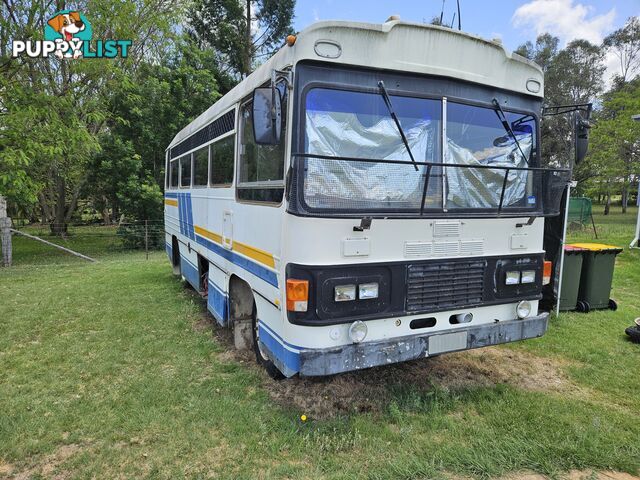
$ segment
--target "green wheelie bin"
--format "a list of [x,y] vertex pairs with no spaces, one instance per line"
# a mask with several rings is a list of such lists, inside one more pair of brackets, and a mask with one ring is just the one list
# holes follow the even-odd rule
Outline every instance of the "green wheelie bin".
[[570,245],[565,245],[560,299],[559,308],[562,311],[571,311],[576,310],[577,306],[583,260],[583,253],[587,251],[586,249]]
[[617,304],[610,296],[616,256],[623,251],[621,248],[609,245],[593,243],[575,243],[570,246],[586,249],[583,253],[583,263],[578,297],[577,310],[587,312],[593,309],[603,309],[608,308],[613,310],[617,310]]

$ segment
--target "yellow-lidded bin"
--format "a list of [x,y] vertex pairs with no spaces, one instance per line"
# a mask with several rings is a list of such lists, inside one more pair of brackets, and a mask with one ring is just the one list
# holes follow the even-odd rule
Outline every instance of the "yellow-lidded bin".
[[560,296],[559,307],[559,311],[572,311],[577,309],[578,299],[578,295],[580,284],[582,267],[584,254],[587,250],[583,248],[576,247],[571,245],[565,245],[564,250],[564,259],[562,277],[562,284]]
[[578,295],[578,310],[587,311],[594,309],[599,309],[610,308],[615,310],[617,306],[616,302],[610,299],[611,288],[615,264],[615,259],[617,255],[623,251],[622,248],[610,245],[594,243],[573,243],[572,247],[584,249],[583,254],[583,262]]

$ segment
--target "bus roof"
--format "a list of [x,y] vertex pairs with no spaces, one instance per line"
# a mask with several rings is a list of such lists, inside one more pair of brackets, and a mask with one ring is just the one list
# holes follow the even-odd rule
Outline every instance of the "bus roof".
[[302,60],[313,60],[385,70],[392,70],[447,77],[499,88],[541,98],[543,94],[543,72],[537,64],[517,54],[507,51],[499,41],[489,40],[467,33],[436,25],[390,20],[382,24],[376,24],[341,21],[325,21],[314,23],[299,33],[293,46],[284,46],[269,59],[176,135],[169,146],[173,146],[202,128],[231,108],[254,89],[270,79],[273,69],[281,70]]

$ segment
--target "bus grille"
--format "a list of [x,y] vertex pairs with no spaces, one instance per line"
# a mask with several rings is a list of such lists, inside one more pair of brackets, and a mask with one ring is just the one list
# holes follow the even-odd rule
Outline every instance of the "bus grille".
[[433,262],[408,265],[406,306],[406,310],[411,313],[441,311],[453,308],[476,305],[482,302],[484,295],[486,261],[482,260],[475,261]]

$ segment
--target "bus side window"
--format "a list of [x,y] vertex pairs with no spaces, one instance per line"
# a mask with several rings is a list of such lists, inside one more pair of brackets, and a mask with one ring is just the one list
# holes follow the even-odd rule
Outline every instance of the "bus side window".
[[208,160],[209,162],[208,153],[208,148],[204,147],[194,152],[193,157],[193,186],[207,186],[208,182]]
[[180,158],[180,186],[187,188],[191,186],[191,162],[192,158],[191,154],[184,156]]
[[173,159],[169,164],[169,187],[172,188],[177,188],[178,186],[178,160]]
[[[240,144],[238,175],[238,198],[242,200],[280,203],[282,199],[284,190],[284,141],[286,137],[285,126],[283,126],[280,143],[276,145],[260,145],[255,142],[253,129],[252,102],[250,101],[242,106],[240,113]],[[283,111],[287,108],[283,105]]]
[[210,181],[212,186],[230,186],[233,180],[235,135],[230,135],[210,145]]

